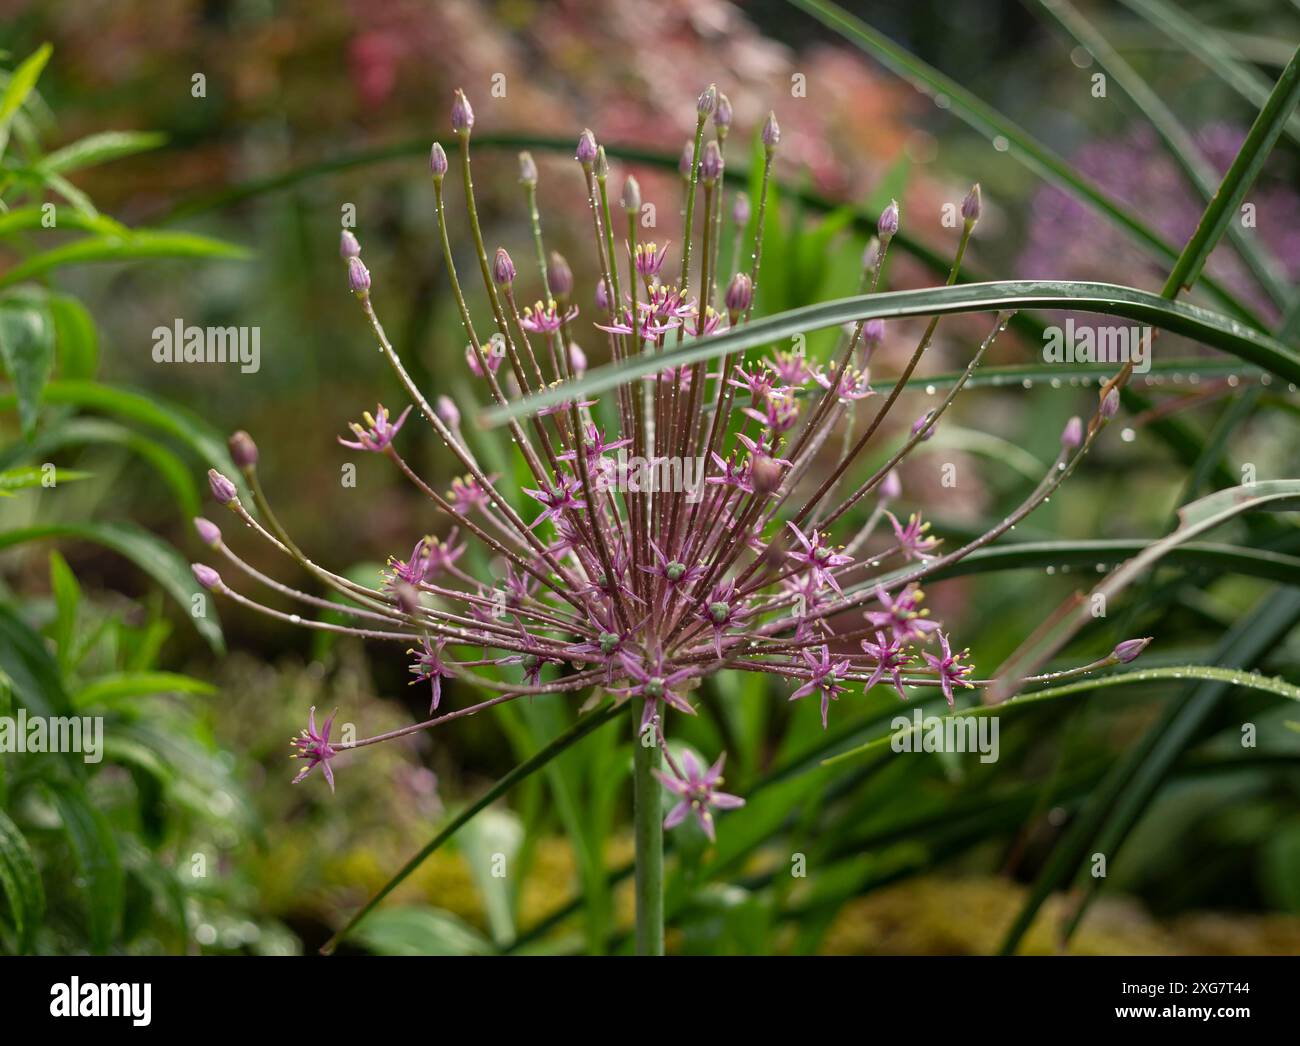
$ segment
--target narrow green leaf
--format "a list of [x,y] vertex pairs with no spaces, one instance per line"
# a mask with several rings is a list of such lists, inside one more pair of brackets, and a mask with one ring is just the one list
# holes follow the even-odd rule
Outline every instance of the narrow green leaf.
[[[1062,838],[1053,849],[1020,913],[1005,937],[1000,951],[1013,954],[1047,896],[1065,885],[1104,838],[1108,842],[1107,852],[1113,861],[1116,850],[1204,722],[1233,684],[1219,680],[1202,680],[1173,702],[1162,717],[1111,770]],[[1300,590],[1281,588],[1262,601],[1254,612],[1241,619],[1215,650],[1211,660],[1222,668],[1245,670],[1256,664],[1286,637],[1300,619]]]
[[56,606],[56,617],[52,630],[56,653],[62,670],[66,670],[70,663],[81,597],[81,591],[78,581],[62,555],[56,549],[50,552],[50,583]]
[[180,674],[162,671],[137,671],[114,673],[96,678],[72,695],[73,704],[80,710],[102,705],[115,705],[124,698],[168,694],[210,695],[216,692],[216,687],[204,681]]
[[47,470],[43,467],[30,466],[0,470],[0,497],[10,497],[15,492],[50,485],[57,486],[65,482],[80,480],[89,477],[89,473],[75,470],[59,469]]
[[105,817],[92,804],[80,780],[64,779],[50,785],[49,791],[59,813],[85,887],[91,952],[97,954],[106,952],[118,934],[124,900],[124,876],[113,832]]
[[63,174],[161,147],[166,141],[166,136],[158,132],[110,131],[91,134],[45,155],[36,166],[41,173]]
[[44,640],[9,606],[0,604],[0,684],[7,686],[22,705],[34,714],[48,717],[72,714],[72,709],[64,689],[58,666],[48,650]]
[[623,362],[595,368],[576,381],[563,382],[545,391],[483,412],[482,423],[491,426],[573,398],[585,398],[664,368],[693,363],[760,346],[785,342],[795,335],[861,319],[943,315],[959,313],[1064,308],[1121,316],[1193,338],[1272,372],[1287,382],[1300,382],[1300,356],[1273,338],[1210,310],[1129,287],[1074,281],[1000,281],[863,295],[810,305],[759,320],[717,336],[687,340],[680,346],[659,354],[639,355]]
[[25,954],[32,950],[36,933],[43,921],[45,905],[44,890],[34,857],[25,837],[4,811],[0,809],[0,884],[8,901],[9,913],[15,929],[18,951]]
[[55,329],[56,367],[60,376],[67,380],[89,380],[94,378],[98,368],[99,346],[96,326],[89,312],[80,301],[69,295],[51,293],[46,296],[47,307]]
[[422,906],[400,906],[373,913],[352,933],[355,941],[370,952],[380,955],[405,956],[445,956],[490,955],[495,950],[481,933],[451,912]]
[[45,43],[19,65],[10,76],[3,92],[0,96],[0,157],[4,154],[7,147],[11,126],[15,117],[31,93],[52,53],[52,45]]
[[36,296],[15,294],[0,300],[0,354],[9,378],[15,387],[20,421],[24,436],[30,437],[35,429],[42,392],[52,370],[54,361],[55,332],[53,323],[43,302]]
[[6,287],[65,266],[101,262],[118,262],[144,259],[177,258],[245,260],[252,256],[246,248],[196,234],[136,230],[125,236],[95,235],[53,248],[25,259],[0,276],[0,287]]
[[[1271,89],[1268,81],[1249,64],[1241,60],[1222,40],[1221,36],[1202,24],[1184,7],[1172,4],[1164,0],[1119,0],[1125,6],[1164,33],[1207,66],[1235,92],[1256,107],[1263,105]],[[1295,142],[1300,142],[1300,120],[1292,118],[1287,127],[1287,133]]]
[[1190,288],[1199,277],[1209,256],[1223,235],[1228,223],[1236,219],[1241,202],[1255,180],[1285,123],[1300,101],[1300,47],[1279,78],[1191,237],[1180,254],[1163,288],[1163,297],[1174,298],[1180,288]]
[[[1145,117],[1203,201],[1211,201],[1220,180],[1196,142],[1164,100],[1110,44],[1108,40],[1067,0],[1039,0],[1039,7],[1085,49],[1098,65],[1131,101],[1138,115]],[[1258,237],[1251,235],[1237,223],[1231,221],[1225,229],[1233,244],[1261,285],[1279,306],[1286,306],[1290,289],[1288,283]]]
[[[90,541],[104,546],[124,556],[149,575],[178,603],[195,628],[216,652],[224,651],[224,644],[215,606],[211,596],[198,586],[186,561],[168,544],[144,529],[128,522],[89,522],[41,524],[0,533],[0,550],[33,540],[59,538]],[[194,616],[192,610],[197,605],[204,607],[203,616]],[[195,601],[194,596],[203,596],[202,604]]]
[[[1097,186],[1077,173],[1072,164],[954,80],[925,63],[858,18],[828,0],[788,0],[793,5],[875,56],[885,67],[931,97],[945,97],[954,115],[991,141],[1001,146],[1029,169],[1084,202],[1117,226],[1156,258],[1173,264],[1177,256],[1176,248],[1133,213],[1109,197]],[[1204,282],[1217,299],[1240,317],[1258,323],[1258,317],[1218,282],[1208,279]]]

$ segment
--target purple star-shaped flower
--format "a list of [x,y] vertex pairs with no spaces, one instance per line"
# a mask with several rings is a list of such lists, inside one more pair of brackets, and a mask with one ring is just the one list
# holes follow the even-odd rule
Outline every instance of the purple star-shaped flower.
[[711,808],[722,810],[733,809],[744,806],[743,798],[717,790],[723,781],[722,770],[725,760],[725,753],[705,772],[692,753],[686,751],[681,760],[684,779],[656,770],[652,771],[665,787],[680,798],[664,820],[664,829],[672,829],[692,813],[710,841],[716,841],[714,822]]
[[300,783],[319,764],[332,792],[336,789],[334,775],[329,762],[338,753],[330,743],[329,736],[336,712],[332,713],[324,722],[322,729],[318,732],[315,720],[315,706],[311,706],[309,713],[309,723],[299,736],[291,740],[290,744],[300,750],[291,757],[308,760],[308,764],[293,778],[293,783]]
[[948,637],[939,631],[939,638],[942,650],[942,658],[923,651],[924,657],[931,667],[937,672],[940,684],[950,708],[954,705],[953,685],[959,685],[966,688],[973,688],[973,684],[964,679],[975,669],[970,665],[960,663],[960,659],[968,655],[969,651],[964,650],[955,654],[951,652]]
[[852,663],[846,658],[836,662],[832,661],[827,645],[823,645],[818,655],[813,654],[806,648],[800,651],[811,673],[808,680],[791,694],[790,700],[794,701],[815,691],[821,691],[821,716],[824,730],[828,723],[829,701],[837,699],[839,694],[848,690],[842,683]]
[[348,426],[357,437],[354,442],[338,437],[338,443],[347,447],[372,452],[381,452],[390,444],[404,423],[412,408],[408,406],[399,416],[395,422],[390,423],[387,409],[379,405],[374,416],[367,412],[362,415],[366,426],[353,422]]

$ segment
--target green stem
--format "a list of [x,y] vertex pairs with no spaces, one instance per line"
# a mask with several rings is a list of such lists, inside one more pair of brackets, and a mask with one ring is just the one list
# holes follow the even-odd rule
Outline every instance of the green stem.
[[661,753],[657,742],[648,745],[638,730],[643,709],[633,703],[632,712],[634,728],[634,825],[636,860],[636,950],[638,955],[662,955],[664,951],[663,837],[660,795],[661,785],[652,772],[661,765]]

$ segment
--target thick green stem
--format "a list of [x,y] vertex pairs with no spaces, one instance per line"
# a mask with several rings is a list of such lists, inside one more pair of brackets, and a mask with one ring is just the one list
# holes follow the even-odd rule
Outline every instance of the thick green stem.
[[[636,950],[638,955],[662,955],[664,951],[663,835],[660,793],[662,786],[652,772],[661,765],[661,754],[655,734],[650,730],[644,736],[638,732],[634,734],[634,823],[636,866]],[[632,711],[635,732],[639,726],[642,710],[634,701]]]

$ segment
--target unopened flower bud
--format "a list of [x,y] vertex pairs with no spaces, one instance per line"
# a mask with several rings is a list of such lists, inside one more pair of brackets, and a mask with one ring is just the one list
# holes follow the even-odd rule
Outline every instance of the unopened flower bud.
[[743,192],[738,192],[733,202],[732,215],[732,222],[739,227],[747,226],[751,216],[751,207],[748,195]]
[[454,430],[459,427],[461,416],[459,411],[453,400],[444,394],[437,397],[435,410],[437,415],[447,427]]
[[911,435],[914,436],[923,433],[920,437],[921,441],[929,440],[934,434],[934,428],[932,424],[934,413],[933,411],[927,411],[912,424],[911,431]]
[[588,367],[588,361],[584,351],[577,343],[570,343],[569,348],[569,359],[573,375],[577,377],[585,373]]
[[882,213],[878,222],[878,234],[882,244],[887,244],[897,232],[899,227],[899,208],[896,200],[892,200]]
[[863,327],[862,338],[866,345],[873,348],[882,342],[885,332],[885,325],[883,319],[875,318],[866,322]]
[[604,277],[597,281],[595,292],[595,302],[597,309],[603,312],[608,312],[610,307],[610,298],[607,284]]
[[363,295],[369,292],[371,284],[370,273],[359,257],[354,256],[348,259],[348,279],[350,291],[358,295]]
[[635,177],[629,175],[626,179],[622,197],[622,203],[625,210],[630,214],[638,214],[641,207],[641,194],[639,184]]
[[449,168],[448,159],[444,150],[440,143],[434,141],[430,153],[430,169],[434,179],[441,179],[447,172]]
[[1112,386],[1103,398],[1100,407],[1100,413],[1103,418],[1108,420],[1114,417],[1118,411],[1120,403],[1120,397],[1118,388]]
[[702,117],[707,117],[714,112],[718,104],[718,92],[716,84],[710,84],[706,89],[699,97],[697,104],[697,113]]
[[237,499],[237,490],[236,485],[214,468],[209,470],[208,476],[211,493],[217,502],[224,505],[229,505]]
[[467,134],[472,128],[474,123],[474,114],[467,98],[461,89],[457,88],[451,112],[451,124],[454,131]]
[[495,253],[493,264],[493,276],[498,285],[507,286],[513,282],[517,273],[515,266],[507,251],[503,248],[498,248]]
[[751,480],[756,496],[767,497],[774,495],[780,488],[783,480],[783,472],[782,465],[768,454],[756,454],[752,460],[750,472]]
[[524,151],[519,154],[520,182],[525,185],[536,185],[538,178],[538,171],[534,160],[530,152]]
[[723,157],[717,141],[711,141],[706,144],[700,167],[700,178],[707,185],[711,185],[717,182],[722,173],[723,167]]
[[1131,639],[1120,642],[1114,649],[1111,656],[1120,663],[1130,663],[1140,655],[1152,641],[1152,636],[1143,638]]
[[964,199],[961,208],[961,213],[964,220],[971,223],[978,221],[981,215],[982,207],[980,184],[976,182]]
[[360,245],[356,237],[350,230],[345,229],[341,231],[339,252],[341,257],[345,260],[349,258],[359,256],[361,249]]
[[1083,435],[1083,426],[1082,419],[1078,416],[1073,416],[1069,420],[1063,430],[1061,437],[1061,446],[1069,451],[1081,446]]
[[734,316],[748,311],[753,301],[753,284],[748,274],[742,272],[734,275],[727,288],[724,299],[728,311]]
[[589,129],[584,129],[578,141],[576,151],[576,158],[584,167],[592,164],[596,159],[598,148],[593,132]]
[[880,493],[881,500],[894,500],[901,496],[902,490],[901,483],[896,470],[889,470],[881,484]]
[[609,172],[609,165],[606,153],[603,146],[598,146],[594,169],[595,176],[602,182],[607,179]]
[[203,543],[210,547],[217,547],[222,539],[221,532],[217,525],[202,517],[195,517],[193,521],[196,532]]
[[227,441],[233,462],[242,470],[254,467],[258,461],[258,448],[249,434],[242,429],[232,434]]
[[215,591],[221,586],[221,579],[216,570],[202,563],[193,563],[191,569],[196,580],[203,588]]
[[725,139],[733,120],[733,107],[725,94],[719,92],[717,100],[717,106],[713,114],[714,124],[720,139]]
[[780,128],[774,112],[770,112],[761,132],[761,139],[766,150],[770,152],[779,144],[781,135]]
[[560,302],[566,301],[571,295],[574,287],[574,280],[572,272],[565,258],[557,252],[553,251],[549,255],[547,270],[547,278],[552,295]]

